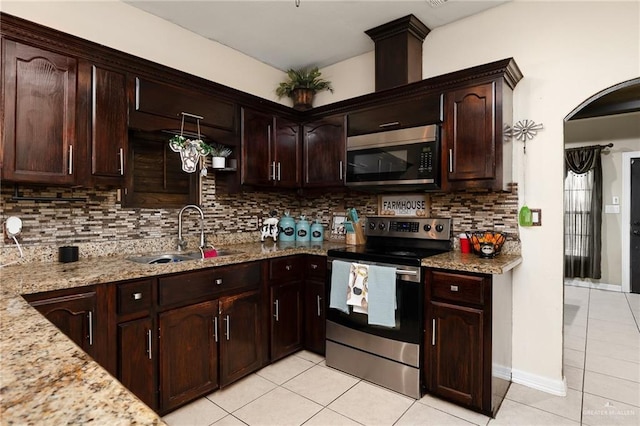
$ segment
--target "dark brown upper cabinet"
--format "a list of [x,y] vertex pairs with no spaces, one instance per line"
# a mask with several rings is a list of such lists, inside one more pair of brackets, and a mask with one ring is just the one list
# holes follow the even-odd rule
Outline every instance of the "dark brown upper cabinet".
[[80,61],[80,67],[82,80],[87,81],[88,85],[85,92],[90,94],[90,116],[88,141],[90,158],[86,161],[91,167],[91,174],[94,183],[101,183],[119,186],[124,180],[128,142],[128,110],[126,73],[96,64],[92,64],[86,61]]
[[300,128],[297,122],[246,108],[242,109],[242,184],[253,186],[287,188],[296,188],[300,186]]
[[501,78],[492,81],[466,86],[445,93],[445,116],[442,141],[443,189],[449,192],[459,190],[472,189],[509,190],[508,186],[512,181],[512,140],[504,137],[504,127],[512,124],[512,90]]
[[77,183],[78,176],[75,162],[82,159],[84,150],[78,144],[78,132],[76,118],[78,112],[76,95],[78,64],[75,58],[14,41],[6,38],[2,40],[3,100],[4,119],[2,129],[2,178],[14,182],[40,183],[72,185]]
[[303,165],[302,169],[304,177],[303,186],[308,188],[319,187],[330,187],[343,186],[346,167],[346,148],[345,119],[344,115],[337,115],[303,125]]

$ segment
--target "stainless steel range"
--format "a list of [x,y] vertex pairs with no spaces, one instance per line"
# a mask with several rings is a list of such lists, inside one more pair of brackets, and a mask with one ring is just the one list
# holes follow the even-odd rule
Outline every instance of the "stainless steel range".
[[[424,286],[420,267],[421,259],[451,250],[451,219],[429,218],[398,218],[391,216],[367,217],[366,231],[367,241],[365,245],[328,250],[328,268],[327,299],[332,301],[327,313],[326,346],[326,364],[332,367],[414,398],[421,398],[421,375],[424,303]],[[350,305],[355,298],[360,302],[362,290],[356,283],[356,272],[364,269],[367,275],[364,293],[368,295],[365,312],[358,306]],[[378,312],[388,310],[389,320],[380,325]],[[341,306],[343,297],[349,300],[346,306]],[[371,276],[372,264],[376,272],[375,279]],[[374,310],[374,303],[383,306]]]

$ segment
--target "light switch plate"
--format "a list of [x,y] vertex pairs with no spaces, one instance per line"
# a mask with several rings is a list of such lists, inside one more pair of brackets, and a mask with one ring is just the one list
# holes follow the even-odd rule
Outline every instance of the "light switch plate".
[[532,222],[531,226],[541,226],[541,209],[530,209],[531,212]]

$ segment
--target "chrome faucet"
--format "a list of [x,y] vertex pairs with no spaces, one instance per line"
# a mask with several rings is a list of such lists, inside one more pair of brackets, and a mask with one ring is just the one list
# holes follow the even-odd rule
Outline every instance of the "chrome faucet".
[[178,251],[182,251],[186,247],[187,243],[182,236],[182,216],[184,211],[190,208],[192,208],[198,211],[200,215],[201,221],[200,246],[201,249],[204,249],[206,245],[204,230],[204,214],[202,210],[199,206],[191,204],[192,205],[187,205],[182,208],[179,213],[178,240],[177,247]]

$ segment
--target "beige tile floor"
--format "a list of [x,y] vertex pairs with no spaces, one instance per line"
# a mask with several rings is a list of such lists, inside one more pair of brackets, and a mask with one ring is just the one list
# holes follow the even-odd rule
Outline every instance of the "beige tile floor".
[[227,388],[213,393],[164,417],[169,426],[294,425],[317,426],[365,425],[427,426],[432,425],[521,425],[525,426],[550,425],[640,425],[640,295],[609,292],[565,286],[564,353],[564,372],[568,385],[567,396],[558,397],[517,384],[512,384],[495,420],[427,395],[419,400],[415,400],[326,367],[322,357],[304,350],[262,369]]

